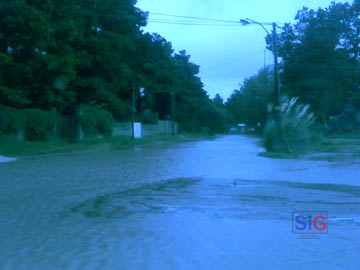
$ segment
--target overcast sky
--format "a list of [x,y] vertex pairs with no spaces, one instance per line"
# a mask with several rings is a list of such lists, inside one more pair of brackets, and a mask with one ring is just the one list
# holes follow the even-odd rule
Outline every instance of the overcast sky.
[[[211,98],[218,92],[225,100],[230,96],[234,89],[238,89],[245,78],[255,74],[264,64],[272,64],[272,54],[268,50],[265,55],[265,31],[259,26],[254,25],[250,26],[230,26],[178,25],[174,24],[149,22],[144,31],[159,34],[171,42],[176,52],[185,49],[191,56],[191,61],[200,66],[200,75],[205,89]],[[149,19],[172,20],[177,18],[165,17],[150,13],[155,13],[237,21],[242,18],[249,18],[261,22],[276,22],[280,24],[288,22],[293,23],[296,13],[304,6],[314,9],[329,7],[331,0],[201,0],[138,0],[137,6],[143,10],[150,12]],[[352,1],[340,1],[335,2],[352,3]],[[266,27],[271,31],[271,26]],[[186,20],[179,17],[178,20]]]

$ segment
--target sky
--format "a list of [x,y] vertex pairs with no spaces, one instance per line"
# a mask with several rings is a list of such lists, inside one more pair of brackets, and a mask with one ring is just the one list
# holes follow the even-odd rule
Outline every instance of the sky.
[[[226,100],[235,89],[239,89],[244,79],[256,74],[261,67],[273,64],[273,57],[270,51],[265,50],[265,40],[266,32],[258,25],[241,26],[242,24],[229,26],[199,25],[180,25],[168,23],[164,23],[164,20],[190,20],[181,18],[168,17],[152,14],[156,13],[205,18],[238,21],[245,18],[249,18],[256,21],[268,23],[275,22],[281,27],[284,23],[295,23],[294,19],[298,10],[305,6],[312,9],[327,8],[332,0],[202,0],[138,0],[137,6],[144,11],[150,12],[148,25],[144,28],[144,32],[157,33],[173,44],[174,51],[186,50],[187,54],[191,55],[190,61],[200,66],[200,77],[208,94],[212,99],[218,92]],[[267,25],[268,32],[272,30],[272,25]],[[337,0],[342,3],[352,2]],[[162,23],[154,22],[160,19]]]

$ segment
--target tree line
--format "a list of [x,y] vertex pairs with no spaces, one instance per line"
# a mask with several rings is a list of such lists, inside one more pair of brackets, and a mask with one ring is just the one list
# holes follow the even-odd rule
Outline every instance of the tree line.
[[[165,119],[174,118],[185,131],[198,132],[202,130],[217,131],[222,129],[223,116],[208,96],[198,75],[199,66],[191,62],[185,50],[175,53],[171,43],[158,34],[145,33],[142,29],[147,24],[147,13],[136,7],[136,0],[18,0],[12,1],[0,0],[0,108],[2,112],[0,132],[11,132],[11,121],[4,116],[13,115],[14,110],[30,110],[55,111],[62,116],[76,115],[80,107],[93,108],[99,110],[118,121],[128,121],[133,113],[132,99],[135,94],[137,117],[142,118],[148,112],[155,113],[156,118]],[[173,101],[175,109],[173,114],[171,106]]]
[[[268,118],[268,105],[272,103],[274,98],[272,67],[263,68],[256,74],[244,80],[239,90],[235,90],[225,103],[218,94],[212,101],[208,96],[199,77],[199,66],[192,62],[185,50],[175,52],[171,43],[161,36],[144,32],[148,14],[135,6],[136,0],[74,0],[70,1],[50,0],[41,1],[33,0],[0,0],[0,133],[16,133],[20,128],[30,130],[29,138],[42,139],[47,136],[40,136],[37,125],[48,123],[43,129],[54,129],[50,122],[62,117],[77,115],[81,107],[87,113],[89,122],[96,126],[85,123],[89,130],[110,133],[111,120],[130,121],[133,111],[133,92],[135,96],[136,119],[150,122],[158,119],[175,119],[184,131],[196,131],[219,132],[234,124],[241,122],[253,127],[259,123],[264,126]],[[278,38],[279,55],[281,59],[280,70],[281,91],[285,100],[297,96],[301,103],[310,105],[319,123],[325,123],[337,116],[347,120],[343,128],[351,130],[357,126],[360,119],[360,68],[359,64],[360,54],[360,1],[356,0],[352,3],[331,3],[327,8],[315,10],[304,8],[297,13],[295,23],[283,26]],[[31,116],[20,117],[22,111]]]
[[[278,38],[279,55],[281,59],[280,72],[281,90],[284,100],[297,96],[302,104],[309,104],[311,109],[315,114],[318,123],[329,123],[330,119],[341,118],[343,131],[356,129],[360,122],[360,68],[359,64],[360,56],[360,0],[355,0],[352,4],[332,2],[327,8],[315,10],[304,8],[297,13],[295,24],[284,24]],[[258,122],[265,123],[267,116],[267,105],[274,102],[272,67],[258,71],[259,73],[245,80],[240,90],[235,90],[227,102],[227,107],[233,122],[243,122],[253,125]],[[267,37],[268,47],[271,51],[270,38]]]

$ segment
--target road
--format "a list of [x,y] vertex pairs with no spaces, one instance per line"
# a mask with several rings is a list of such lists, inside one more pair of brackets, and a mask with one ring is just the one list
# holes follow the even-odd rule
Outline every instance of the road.
[[[0,164],[0,269],[8,270],[23,269],[62,269],[130,269],[185,269],[235,269],[358,269],[360,238],[360,169],[358,161],[328,161],[273,159],[257,156],[262,150],[255,139],[243,136],[225,136],[216,139],[175,144],[164,143],[127,149],[93,151],[22,158],[16,161]],[[314,239],[303,239],[304,235],[293,233],[293,211],[328,211],[328,234],[316,234]]]

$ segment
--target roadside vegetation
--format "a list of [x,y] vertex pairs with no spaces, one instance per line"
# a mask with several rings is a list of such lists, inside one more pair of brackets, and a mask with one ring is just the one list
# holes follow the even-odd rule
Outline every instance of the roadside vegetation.
[[[272,152],[280,152],[292,154],[306,152],[312,143],[315,137],[314,131],[311,127],[315,120],[313,113],[309,111],[309,105],[297,104],[298,98],[294,98],[283,102],[280,108],[280,119],[277,121],[272,119],[267,121],[264,131],[263,142],[267,151]],[[275,112],[274,108],[269,107],[269,113],[273,115]]]
[[[342,138],[350,136],[360,140],[360,71],[359,67],[360,41],[358,34],[360,30],[359,18],[360,10],[360,1],[356,0],[352,3],[331,3],[328,8],[315,10],[304,8],[297,13],[295,23],[283,26],[278,38],[279,42],[278,47],[279,55],[282,60],[280,64],[280,77],[282,98],[281,129],[280,136],[273,112],[266,109],[274,102],[273,71],[271,67],[262,69],[256,74],[245,80],[239,90],[235,90],[226,103],[232,125],[242,123],[250,127],[261,127],[264,145],[270,156],[291,156],[311,151],[326,151],[333,143],[333,136]],[[267,37],[268,49],[271,50],[271,38]]]
[[0,144],[0,155],[12,157],[19,157],[33,155],[42,155],[56,153],[66,153],[82,151],[89,151],[105,149],[125,149],[140,146],[159,145],[171,143],[175,143],[209,139],[215,138],[212,136],[206,136],[199,134],[182,134],[177,136],[165,135],[157,135],[145,137],[138,139],[133,139],[128,136],[104,137],[89,137],[78,143],[74,144],[70,144],[66,141],[59,139],[50,139],[46,141],[40,141],[32,142],[24,140],[22,141],[15,141],[12,139],[6,140],[5,138]]
[[[271,156],[296,155],[311,151],[323,151],[331,148],[332,136],[346,137],[348,133],[358,138],[360,122],[360,72],[359,63],[360,47],[359,30],[360,0],[356,0],[352,3],[331,3],[328,8],[315,10],[304,8],[297,13],[295,24],[284,24],[278,38],[278,53],[281,58],[280,69],[280,85],[282,98],[280,126],[275,120],[273,110],[269,109],[274,102],[274,83],[272,67],[264,67],[256,74],[244,80],[241,85],[225,102],[219,94],[213,99],[209,98],[199,77],[199,66],[192,62],[185,50],[175,52],[170,42],[158,34],[145,33],[143,28],[147,23],[147,13],[137,8],[135,0],[71,1],[10,1],[0,0],[0,140],[1,152],[12,153],[5,149],[12,144],[14,153],[21,153],[20,149],[43,148],[74,148],[93,143],[97,145],[99,136],[108,143],[114,140],[123,140],[123,145],[132,144],[131,138],[121,139],[112,138],[114,123],[136,120],[145,123],[156,123],[159,119],[176,121],[179,125],[179,130],[186,133],[210,135],[236,129],[241,125],[257,132],[262,136],[264,146]],[[77,147],[66,144],[79,142],[80,129],[84,139]],[[267,37],[268,49],[272,51],[271,38]]]
[[55,138],[70,142],[77,141],[79,126],[81,125],[86,137],[99,134],[107,137],[111,135],[113,122],[130,122],[134,118],[146,122],[155,122],[159,119],[177,121],[184,132],[205,132],[212,133],[224,130],[224,116],[208,96],[198,75],[199,66],[191,62],[190,57],[185,50],[175,52],[170,42],[158,34],[145,33],[143,28],[147,23],[148,14],[135,6],[136,0],[68,1],[10,1],[0,0],[0,138],[10,137],[31,142],[46,142]]

